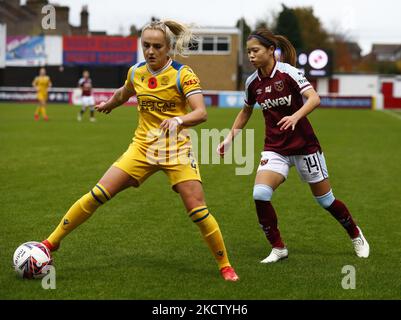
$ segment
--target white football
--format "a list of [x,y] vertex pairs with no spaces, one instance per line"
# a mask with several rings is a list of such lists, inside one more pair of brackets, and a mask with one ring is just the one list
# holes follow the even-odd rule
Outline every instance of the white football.
[[49,269],[53,262],[51,254],[47,247],[41,243],[32,241],[24,243],[17,248],[14,254],[13,259],[13,267],[19,277],[29,279],[35,279],[44,277]]

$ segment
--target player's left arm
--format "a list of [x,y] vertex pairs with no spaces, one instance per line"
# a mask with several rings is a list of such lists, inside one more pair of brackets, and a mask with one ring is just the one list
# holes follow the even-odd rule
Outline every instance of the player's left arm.
[[176,129],[176,127],[180,125],[187,126],[194,126],[203,122],[207,121],[207,113],[205,104],[203,96],[200,85],[200,80],[192,70],[188,67],[184,67],[181,72],[180,82],[180,88],[181,92],[186,98],[189,106],[192,111],[184,115],[164,120],[160,125],[160,128],[164,130],[168,130],[172,131]]
[[203,94],[201,93],[191,94],[187,99],[188,103],[192,111],[182,116],[172,118],[164,120],[160,125],[160,128],[165,130],[169,129],[171,131],[175,130],[177,126],[181,125],[186,126],[194,126],[203,122],[207,121],[207,114],[206,107],[204,101]]
[[183,122],[183,125],[188,126],[194,126],[203,122],[207,121],[207,114],[206,107],[204,102],[204,98],[202,93],[191,94],[188,98],[187,97],[188,103],[192,111],[185,115],[180,117]]
[[283,117],[277,124],[280,128],[280,130],[286,130],[290,127],[293,131],[296,125],[299,120],[306,116],[314,110],[320,103],[320,98],[316,91],[312,87],[301,94],[306,98],[306,101],[302,107],[290,116]]

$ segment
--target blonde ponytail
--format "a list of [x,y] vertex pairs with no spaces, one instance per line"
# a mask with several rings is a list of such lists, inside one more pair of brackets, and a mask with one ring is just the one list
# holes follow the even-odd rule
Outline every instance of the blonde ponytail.
[[196,38],[189,27],[176,21],[172,20],[162,20],[160,21],[154,21],[146,25],[142,30],[142,32],[148,29],[161,30],[165,34],[167,43],[171,48],[171,52],[173,56],[178,55],[186,57],[185,51],[189,48],[189,44]]
[[170,32],[173,36],[169,35],[167,36],[173,37],[174,43],[173,54],[175,55],[177,54],[185,57],[185,51],[188,49],[189,45],[194,38],[193,34],[189,27],[185,25],[172,20],[164,20],[163,22],[167,27],[167,34]]

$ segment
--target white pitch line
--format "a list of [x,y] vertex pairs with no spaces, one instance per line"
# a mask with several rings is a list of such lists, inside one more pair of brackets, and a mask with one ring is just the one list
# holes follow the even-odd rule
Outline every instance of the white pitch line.
[[383,113],[384,111],[384,113],[392,116],[400,120],[401,120],[401,114],[399,114],[396,112],[389,110],[382,110]]

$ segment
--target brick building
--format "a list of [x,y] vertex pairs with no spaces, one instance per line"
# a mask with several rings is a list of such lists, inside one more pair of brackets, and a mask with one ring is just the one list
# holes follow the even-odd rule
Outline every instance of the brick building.
[[200,78],[203,90],[237,90],[241,82],[238,76],[239,72],[239,60],[240,30],[235,28],[212,27],[214,28],[198,28],[193,30],[198,40],[193,43],[187,58],[176,57],[178,61],[189,65]]
[[79,26],[74,26],[69,24],[69,6],[61,6],[54,4],[50,4],[55,8],[56,14],[56,29],[42,29],[42,20],[46,14],[42,12],[42,8],[50,3],[48,0],[27,0],[25,5],[20,5],[20,0],[0,0],[0,23],[5,23],[7,26],[7,35],[11,36],[16,35],[78,35],[101,34],[106,34],[106,32],[90,32],[88,22],[89,18],[89,14],[86,6],[84,5],[80,14],[81,20]]

